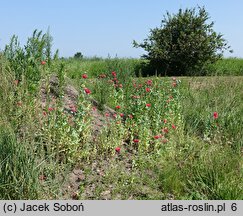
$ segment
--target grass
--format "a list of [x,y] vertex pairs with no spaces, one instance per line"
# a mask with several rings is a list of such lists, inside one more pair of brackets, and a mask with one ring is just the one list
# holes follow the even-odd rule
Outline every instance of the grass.
[[30,154],[30,151],[26,148],[26,143],[17,141],[16,136],[12,131],[3,127],[3,125],[0,125],[0,152],[1,150],[0,159],[0,172],[1,176],[0,183],[0,199],[38,199],[38,192],[40,189],[38,185],[38,173],[35,166],[34,159]]
[[[53,61],[50,66],[37,60],[33,67],[29,65],[28,70],[33,72],[37,68],[39,81],[32,76],[30,80],[22,73],[20,82],[16,82],[15,72],[9,65],[9,60],[0,55],[0,175],[0,199],[65,199],[71,197],[77,199],[229,199],[243,199],[243,162],[242,158],[243,144],[243,95],[242,76],[183,77],[178,78],[164,77],[134,78],[141,60],[131,59],[106,59]],[[231,59],[216,63],[214,67],[226,74],[242,75],[241,60]],[[63,94],[68,81],[80,91],[68,113],[63,110],[63,100],[68,98]],[[55,97],[51,93],[49,79],[54,70],[61,81],[58,87],[63,90]],[[83,174],[74,181],[75,191],[70,190],[70,175],[75,168]],[[46,90],[46,102],[45,107],[40,100],[40,93]],[[91,114],[95,107],[90,101],[91,97],[100,103],[96,108],[96,114]],[[106,106],[111,107],[117,116],[107,113]],[[100,128],[100,133],[94,135],[93,126]],[[101,127],[96,126],[98,118],[102,122]],[[81,78],[86,73],[88,78]],[[216,111],[218,116],[214,117]]]
[[125,59],[127,58],[121,59],[115,58],[111,59],[107,59],[97,58],[92,59],[87,58],[81,59],[75,59],[71,58],[66,60],[62,60],[66,65],[67,76],[72,79],[77,81],[80,77],[79,78],[80,73],[86,73],[91,77],[97,77],[101,74],[107,74],[109,70],[110,71],[114,71],[127,70],[132,71],[137,70],[141,61],[138,59]]
[[[120,71],[120,69],[129,70],[132,74],[137,76],[142,75],[146,77],[148,75],[154,75],[160,71],[156,71],[156,69],[149,65],[147,60],[137,59],[119,59],[115,58],[111,59],[111,58],[106,59],[98,58],[88,59],[90,58],[79,59],[75,59],[72,58],[63,60],[67,66],[66,65],[67,76],[74,80],[78,80],[80,74],[87,73],[91,77],[96,77],[101,74],[106,74],[111,71]],[[212,65],[208,66],[202,73],[208,76],[221,76],[225,75],[230,76],[243,76],[243,59],[235,58],[225,58],[218,61]]]
[[209,75],[211,74],[220,76],[225,75],[229,75],[242,76],[243,74],[243,60],[238,58],[225,58],[227,59],[220,60],[213,65],[211,67],[209,70]]

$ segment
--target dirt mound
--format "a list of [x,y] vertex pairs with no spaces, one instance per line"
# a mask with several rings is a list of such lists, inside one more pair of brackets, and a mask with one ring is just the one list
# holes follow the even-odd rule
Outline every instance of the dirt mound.
[[64,110],[71,111],[71,107],[76,106],[78,97],[79,96],[79,92],[71,85],[70,84],[64,85],[63,91],[63,95],[61,95],[60,87],[58,78],[56,75],[52,75],[49,80],[46,81],[46,80],[43,81],[41,87],[41,101],[42,107],[46,107],[48,98],[48,94],[49,96],[49,98],[54,99],[62,97],[63,98],[62,101]]
[[[62,105],[64,110],[68,112],[72,113],[72,108],[77,106],[77,101],[79,96],[79,92],[75,89],[75,87],[69,84],[65,84],[63,88],[63,95],[61,95],[60,87],[58,78],[56,75],[52,75],[48,81],[44,80],[42,83],[41,90],[41,104],[43,108],[47,106],[48,100],[48,94],[51,99],[51,101],[49,101],[50,105],[54,99],[62,97]],[[107,120],[115,118],[113,116],[117,113],[112,109],[107,106],[104,106],[104,108],[103,113],[107,113],[105,118],[104,116],[98,108],[99,104],[95,99],[91,98],[90,99],[91,104],[92,102],[93,108],[91,112],[91,113],[93,117],[94,132],[96,135],[102,126],[106,125]]]
[[[41,99],[41,105],[43,109],[48,105],[52,105],[52,102],[58,98],[62,98],[62,102],[63,110],[68,111],[66,112],[73,113],[72,108],[77,106],[77,101],[79,96],[79,92],[77,91],[75,87],[70,84],[65,83],[63,87],[63,91],[60,90],[59,78],[55,75],[51,75],[49,80],[43,80],[41,87],[40,95]],[[92,106],[91,114],[93,118],[92,125],[92,138],[95,143],[96,139],[102,128],[108,125],[111,120],[115,118],[116,111],[107,106],[104,106],[102,112],[99,109],[99,103],[94,99],[90,97],[90,101],[93,107]],[[69,175],[67,184],[62,190],[65,194],[63,199],[77,199],[77,196],[81,182],[85,179],[85,177],[82,170],[75,168]],[[61,95],[61,91],[63,94]],[[100,173],[97,174],[100,175]]]

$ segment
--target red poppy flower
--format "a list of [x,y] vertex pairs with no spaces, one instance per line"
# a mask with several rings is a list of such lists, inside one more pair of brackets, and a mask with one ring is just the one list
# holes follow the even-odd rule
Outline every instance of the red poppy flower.
[[116,147],[115,150],[117,153],[120,153],[121,148],[120,147]]
[[146,107],[151,107],[151,104],[147,103],[149,104],[146,104]]
[[86,94],[91,94],[91,90],[87,88],[84,89]]
[[105,116],[108,117],[111,115],[109,113],[105,113]]
[[133,141],[134,143],[138,143],[139,141],[139,139],[134,139]]
[[166,127],[162,130],[164,133],[168,133],[169,131],[167,127]]
[[82,77],[83,79],[87,79],[88,78],[87,74],[83,74]]
[[172,128],[175,129],[176,129],[176,127],[173,123],[172,125]]
[[147,83],[147,85],[152,85],[152,80],[149,80],[145,83]]
[[150,88],[146,88],[146,92],[150,92],[152,90]]
[[41,65],[45,65],[46,63],[46,61],[41,61]]
[[161,135],[156,135],[155,134],[154,139],[158,139],[161,138]]
[[124,114],[122,113],[120,113],[120,117],[124,117]]
[[114,77],[116,77],[116,72],[114,70],[112,73],[113,78]]
[[46,116],[48,114],[44,111],[43,110],[43,115]]
[[124,86],[121,84],[119,84],[119,88],[122,88]]
[[51,107],[50,108],[49,106],[48,111],[53,111],[55,109]]
[[118,105],[114,108],[119,109],[122,107]]
[[216,119],[218,118],[218,113],[216,112],[213,113],[213,118]]
[[167,123],[167,119],[164,119],[164,123],[166,124]]

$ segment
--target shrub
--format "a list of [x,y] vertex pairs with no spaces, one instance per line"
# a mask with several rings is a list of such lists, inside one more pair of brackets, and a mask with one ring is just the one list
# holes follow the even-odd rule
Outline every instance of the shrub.
[[[35,30],[32,35],[32,36],[28,38],[27,42],[24,48],[21,47],[17,36],[14,35],[11,39],[9,44],[7,44],[3,53],[5,57],[9,62],[9,67],[8,69],[14,72],[15,80],[21,81],[24,76],[29,82],[29,88],[31,89],[35,88],[35,86],[41,78],[41,74],[46,63],[49,67],[51,64],[51,57],[52,59],[51,52],[52,38],[48,32],[44,34],[40,31]],[[58,55],[56,51],[55,57]]]
[[148,38],[144,40],[144,42],[139,44],[134,40],[134,46],[142,48],[149,53],[143,57],[150,60],[151,64],[156,66],[159,72],[163,67],[163,73],[170,75],[202,75],[203,68],[207,65],[216,61],[221,58],[225,50],[230,48],[227,43],[222,34],[216,33],[213,29],[214,22],[208,23],[209,18],[210,18],[204,7],[198,7],[198,12],[196,8],[183,10],[181,8],[178,13],[171,15],[168,11],[162,22],[160,28],[151,29],[151,32]]

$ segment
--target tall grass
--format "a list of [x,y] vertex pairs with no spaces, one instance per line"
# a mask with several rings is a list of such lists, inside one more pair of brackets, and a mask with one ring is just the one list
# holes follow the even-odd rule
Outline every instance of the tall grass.
[[[209,141],[213,139],[217,143],[230,145],[239,150],[239,152],[243,145],[243,109],[242,96],[243,88],[242,84],[243,80],[242,77],[206,77],[208,78],[199,77],[197,78],[183,78],[183,87],[181,90],[183,97],[183,114],[185,121],[185,129],[188,134],[195,134]],[[212,116],[214,112],[218,112],[219,116],[217,120],[217,126]],[[212,133],[215,133],[214,137],[211,137]]]
[[28,143],[22,142],[17,141],[17,138],[13,131],[9,128],[6,128],[6,126],[0,125],[0,162],[0,199],[38,199],[39,197],[40,188],[38,182],[38,177],[39,171],[36,162],[36,158],[34,154],[28,146]]
[[243,59],[237,58],[226,58],[218,61],[214,64],[210,66],[207,70],[206,74],[209,75],[216,75],[220,76],[225,75],[229,75],[242,76],[243,74]]
[[90,77],[96,78],[97,77],[101,74],[110,74],[111,71],[129,70],[133,74],[128,74],[133,76],[138,65],[139,65],[140,61],[139,59],[125,59],[127,58],[121,59],[116,58],[100,59],[91,59],[87,58],[81,59],[77,59],[69,58],[71,59],[62,60],[66,65],[67,76],[72,79],[79,79],[83,73],[87,73]]
[[[114,70],[114,71],[118,71],[122,68],[123,69],[127,68],[131,71],[133,76],[144,76],[144,77],[156,75],[160,75],[164,76],[164,68],[157,68],[149,64],[149,61],[142,59],[120,59],[116,58],[112,59],[91,59],[87,58],[81,59],[75,59],[71,58],[69,59],[63,60],[67,66],[66,70],[67,72],[67,76],[74,80],[79,79],[82,73],[87,73],[91,77],[96,77],[100,74],[107,74]],[[243,60],[238,58],[226,58],[217,61],[217,62],[207,67],[202,69],[201,75],[214,76],[214,75],[223,76],[223,75],[242,76],[243,74]]]

